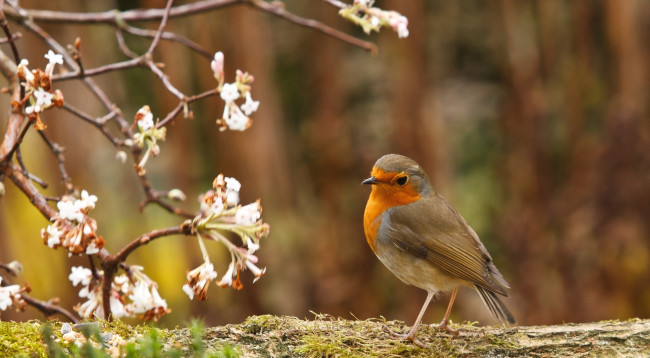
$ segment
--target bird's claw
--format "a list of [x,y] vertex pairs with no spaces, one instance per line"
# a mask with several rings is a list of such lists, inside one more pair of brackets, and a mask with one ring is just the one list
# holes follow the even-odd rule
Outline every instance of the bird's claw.
[[390,329],[387,325],[383,325],[383,328],[385,332],[386,332],[394,338],[401,340],[408,340],[412,342],[416,345],[421,348],[426,349],[428,348],[428,346],[424,344],[415,337],[415,331],[417,330],[412,330],[411,333],[405,334],[401,334],[394,331]]
[[454,329],[448,326],[448,322],[444,321],[439,324],[440,325],[434,326],[438,329],[447,331],[447,332],[456,336],[459,336],[460,332],[460,330],[458,329]]

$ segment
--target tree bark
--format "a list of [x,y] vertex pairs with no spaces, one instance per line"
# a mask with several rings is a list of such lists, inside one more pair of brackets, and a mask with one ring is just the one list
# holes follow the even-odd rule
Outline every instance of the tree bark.
[[[462,330],[458,337],[439,330],[433,325],[424,325],[419,328],[417,336],[428,348],[422,349],[409,342],[399,341],[386,334],[386,327],[404,333],[408,328],[403,322],[378,320],[352,321],[319,315],[313,320],[302,320],[294,317],[252,316],[241,324],[210,328],[206,329],[204,340],[208,347],[217,348],[228,344],[236,346],[244,356],[307,356],[311,357],[330,356],[406,356],[519,357],[597,356],[602,357],[647,357],[650,353],[650,320],[633,319],[626,321],[603,321],[594,323],[568,324],[549,326],[522,326],[518,327],[453,325]],[[177,338],[190,335],[185,328],[171,335]]]

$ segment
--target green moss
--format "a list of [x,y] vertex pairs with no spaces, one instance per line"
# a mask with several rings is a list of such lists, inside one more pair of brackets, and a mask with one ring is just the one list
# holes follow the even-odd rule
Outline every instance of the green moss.
[[[188,328],[158,329],[149,325],[132,326],[120,321],[111,322],[99,321],[86,326],[86,335],[95,342],[93,346],[61,342],[61,322],[42,322],[32,321],[24,323],[0,322],[0,357],[10,356],[39,357],[106,357],[108,352],[101,348],[102,334],[109,332],[128,341],[121,351],[122,357],[196,357],[200,358],[252,356],[259,357],[452,357],[515,356],[554,353],[558,348],[565,352],[588,352],[595,355],[613,353],[615,343],[624,342],[628,352],[647,357],[647,337],[643,334],[629,338],[630,332],[646,332],[648,322],[636,320],[616,323],[617,326],[626,326],[626,331],[619,328],[606,335],[602,334],[602,324],[584,324],[582,329],[558,326],[522,327],[475,327],[472,322],[453,326],[461,331],[460,336],[454,336],[431,325],[422,325],[417,332],[418,339],[428,347],[422,349],[411,342],[396,340],[386,332],[386,328],[403,333],[410,328],[402,322],[381,319],[347,320],[326,315],[315,314],[314,320],[306,320],[285,316],[254,316],[239,324],[205,328],[201,322],[191,322]],[[574,346],[557,345],[557,341],[571,341]]]
[[26,356],[29,352],[29,356],[46,357],[46,348],[41,339],[41,323],[37,321],[31,321],[22,323],[8,322],[0,321],[0,350],[0,357]]

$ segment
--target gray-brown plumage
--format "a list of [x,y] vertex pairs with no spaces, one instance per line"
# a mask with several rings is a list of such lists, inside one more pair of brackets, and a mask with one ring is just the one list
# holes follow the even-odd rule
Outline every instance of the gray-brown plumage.
[[379,159],[372,170],[370,178],[364,180],[363,184],[372,184],[372,189],[364,215],[364,227],[367,241],[379,259],[403,282],[427,290],[428,297],[410,334],[396,336],[419,343],[415,338],[415,331],[430,300],[438,292],[453,291],[448,310],[439,327],[457,333],[447,326],[449,313],[459,285],[474,287],[492,314],[504,323],[514,323],[513,317],[498,296],[507,296],[508,284],[494,264],[491,257],[474,231],[451,205],[431,188],[428,177],[416,162],[402,155],[388,154]]

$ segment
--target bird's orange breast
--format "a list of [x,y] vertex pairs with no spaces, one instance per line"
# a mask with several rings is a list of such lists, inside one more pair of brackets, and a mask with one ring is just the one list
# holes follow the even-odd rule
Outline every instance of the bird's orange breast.
[[373,168],[371,175],[380,180],[381,183],[373,185],[364,213],[364,229],[367,241],[372,250],[376,253],[376,242],[379,228],[381,224],[381,215],[388,209],[397,206],[407,205],[418,200],[423,196],[411,185],[398,186],[390,183],[393,176],[397,174],[383,171],[377,168]]

